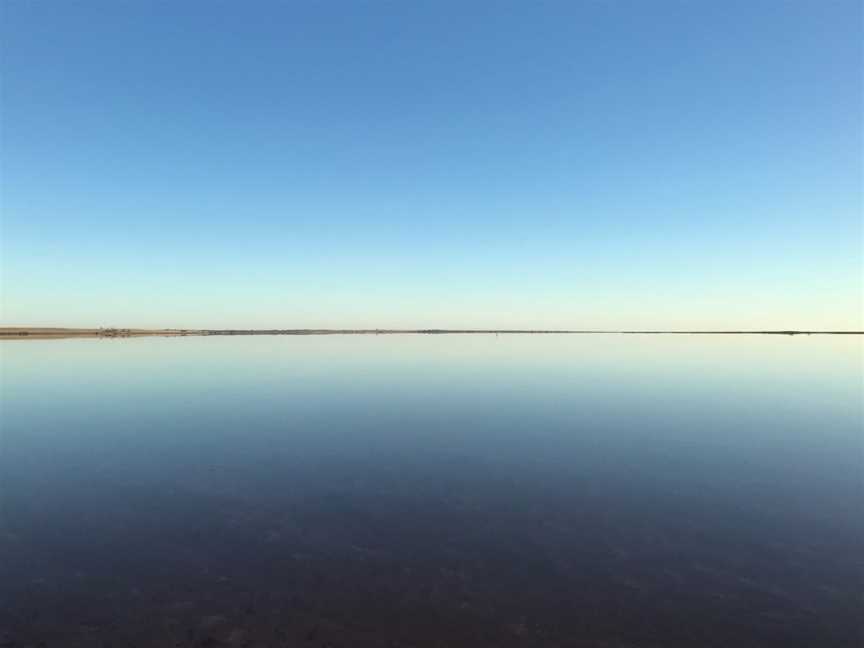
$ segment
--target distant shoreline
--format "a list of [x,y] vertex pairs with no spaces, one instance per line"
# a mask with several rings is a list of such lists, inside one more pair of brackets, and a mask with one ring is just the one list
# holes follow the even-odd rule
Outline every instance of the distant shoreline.
[[645,335],[864,335],[864,331],[771,330],[611,330],[589,329],[584,330],[536,329],[165,329],[93,328],[29,327],[0,327],[0,339],[36,339],[153,337],[287,335],[402,335],[406,334],[423,335],[458,334],[562,334],[567,335],[596,334]]

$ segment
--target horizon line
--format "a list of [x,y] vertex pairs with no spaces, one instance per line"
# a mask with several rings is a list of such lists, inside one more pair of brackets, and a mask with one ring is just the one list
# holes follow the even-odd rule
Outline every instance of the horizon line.
[[415,328],[405,329],[383,328],[301,328],[285,329],[271,328],[267,329],[245,328],[212,329],[192,328],[129,328],[107,327],[92,328],[6,326],[0,328],[0,339],[59,337],[164,337],[254,335],[369,335],[392,334],[556,334],[578,335],[603,334],[628,335],[845,335],[864,335],[864,330],[810,330],[788,329],[714,329],[703,330],[687,329],[683,330],[667,329],[518,329],[488,328],[480,329],[458,328]]

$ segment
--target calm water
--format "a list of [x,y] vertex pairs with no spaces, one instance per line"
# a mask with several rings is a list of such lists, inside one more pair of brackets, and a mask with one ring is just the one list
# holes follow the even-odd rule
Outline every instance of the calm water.
[[0,647],[412,647],[479,646],[634,648],[718,646],[823,648],[861,645],[864,598],[864,431],[862,427],[862,339],[806,337],[499,336],[337,336],[41,341],[3,343],[0,497]]

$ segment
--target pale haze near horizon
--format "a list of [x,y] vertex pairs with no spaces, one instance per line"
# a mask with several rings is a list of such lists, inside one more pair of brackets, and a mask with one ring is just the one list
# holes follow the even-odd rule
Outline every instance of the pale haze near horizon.
[[398,327],[813,329],[864,329],[862,250],[862,8],[858,2],[461,3],[210,3],[10,2],[2,7],[2,230],[0,321],[3,325],[177,327]]

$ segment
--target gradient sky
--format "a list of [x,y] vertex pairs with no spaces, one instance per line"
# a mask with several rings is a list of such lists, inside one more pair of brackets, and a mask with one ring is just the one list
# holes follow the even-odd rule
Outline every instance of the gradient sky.
[[862,126],[864,16],[859,0],[736,1],[394,2],[75,1],[4,0],[2,9],[2,323],[20,325],[217,327],[369,326],[768,328],[863,329]]

